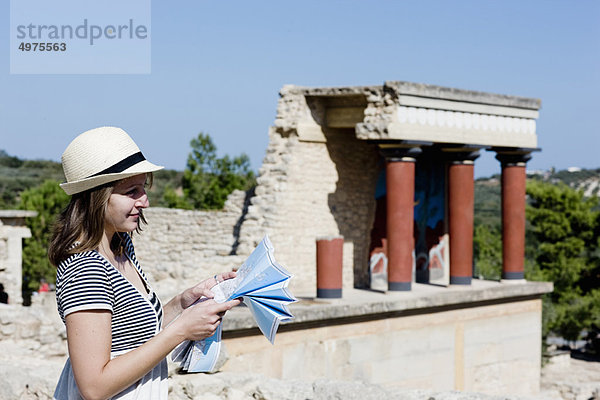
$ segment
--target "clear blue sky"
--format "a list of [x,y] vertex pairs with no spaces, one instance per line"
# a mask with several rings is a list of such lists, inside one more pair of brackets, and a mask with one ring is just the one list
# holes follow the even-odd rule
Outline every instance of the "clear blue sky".
[[[285,84],[315,86],[379,85],[388,80],[400,80],[542,99],[542,107],[537,125],[540,153],[535,154],[528,169],[566,168],[572,166],[599,168],[600,130],[600,1],[474,1],[312,1],[294,2],[272,1],[152,1],[152,72],[148,75],[9,75],[9,0],[0,3],[0,31],[5,36],[0,41],[0,148],[17,157],[58,160],[67,143],[80,132],[102,125],[121,126],[133,136],[148,159],[172,169],[184,169],[190,140],[201,131],[211,134],[221,154],[248,154],[256,171],[261,166],[268,140],[268,128],[274,121],[279,89]],[[491,152],[476,161],[476,176],[487,176],[500,171]]]

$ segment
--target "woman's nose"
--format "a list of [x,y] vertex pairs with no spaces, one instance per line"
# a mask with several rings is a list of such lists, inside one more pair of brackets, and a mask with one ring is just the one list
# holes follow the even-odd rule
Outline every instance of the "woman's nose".
[[146,192],[144,191],[143,195],[139,197],[136,201],[136,207],[141,208],[147,208],[149,205],[149,200]]

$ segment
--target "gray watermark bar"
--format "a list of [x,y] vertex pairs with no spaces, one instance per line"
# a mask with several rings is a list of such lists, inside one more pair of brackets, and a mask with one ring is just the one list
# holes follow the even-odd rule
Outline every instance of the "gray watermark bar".
[[10,74],[149,74],[151,70],[151,0],[105,0],[101,1],[77,0],[10,0]]

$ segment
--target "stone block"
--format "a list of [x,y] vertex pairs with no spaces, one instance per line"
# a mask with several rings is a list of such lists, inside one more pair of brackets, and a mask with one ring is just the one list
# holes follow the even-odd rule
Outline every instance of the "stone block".
[[18,318],[18,312],[15,306],[10,305],[0,304],[0,324],[4,325],[5,324],[10,324],[15,322]]
[[7,337],[11,337],[12,336],[16,333],[17,329],[17,328],[16,324],[3,324],[0,328],[0,332],[3,336]]

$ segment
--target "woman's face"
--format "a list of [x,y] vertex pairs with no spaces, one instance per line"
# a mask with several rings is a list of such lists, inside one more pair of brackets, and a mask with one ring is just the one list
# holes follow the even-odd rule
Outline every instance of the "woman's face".
[[120,181],[114,188],[108,202],[105,217],[105,228],[117,232],[132,232],[138,227],[138,223],[140,210],[148,207],[149,203],[145,188],[146,178],[146,174],[140,174]]

